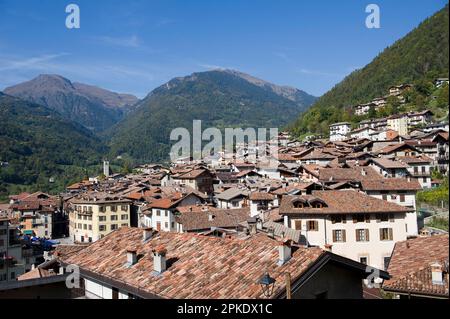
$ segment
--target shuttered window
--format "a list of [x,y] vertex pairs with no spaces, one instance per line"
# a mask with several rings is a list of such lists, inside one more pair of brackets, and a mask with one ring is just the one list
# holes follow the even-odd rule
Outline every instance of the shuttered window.
[[369,241],[369,230],[367,229],[357,229],[356,232],[356,241],[359,242],[365,242]]
[[301,220],[294,220],[294,229],[297,230],[301,230],[302,222]]
[[318,221],[308,221],[307,224],[307,230],[310,231],[318,231],[319,229]]
[[344,230],[333,230],[333,242],[346,242],[346,231]]
[[380,240],[383,241],[392,241],[393,239],[393,229],[391,228],[381,228],[380,231]]

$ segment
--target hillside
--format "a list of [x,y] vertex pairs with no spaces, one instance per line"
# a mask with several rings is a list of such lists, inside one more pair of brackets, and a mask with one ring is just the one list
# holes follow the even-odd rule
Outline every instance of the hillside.
[[138,99],[131,95],[114,93],[106,90],[80,83],[73,83],[67,79],[57,75],[40,75],[34,79],[5,89],[4,93],[35,103],[45,106],[60,113],[65,118],[76,122],[91,130],[98,132],[107,129],[122,119],[132,108]]
[[202,128],[216,127],[221,129],[227,127],[237,127],[268,128],[284,126],[310,105],[316,99],[302,91],[290,88],[280,87],[235,71],[223,70],[217,70],[208,72],[196,73],[186,77],[174,79],[156,89],[137,105],[137,110],[116,126],[109,130],[110,144],[112,155],[126,155],[138,161],[160,161],[168,158],[170,147],[170,132],[175,128],[180,127],[192,130],[192,120],[203,120]]
[[[2,124],[0,128],[0,160],[2,164],[0,168],[0,197],[9,192],[16,192],[24,190],[33,190],[50,191],[61,190],[65,183],[78,180],[86,175],[86,170],[93,165],[99,165],[101,161],[101,155],[105,150],[100,141],[82,126],[64,119],[54,111],[42,106],[28,102],[0,93],[0,120]],[[54,182],[50,182],[50,177],[54,177]]]
[[292,131],[298,135],[309,133],[327,134],[329,124],[345,120],[350,121],[352,114],[348,107],[360,103],[367,103],[373,98],[385,95],[390,86],[405,83],[418,84],[422,87],[428,87],[436,77],[448,77],[449,67],[449,10],[447,5],[444,9],[427,19],[406,36],[387,48],[369,64],[363,68],[352,73],[322,97],[306,112],[300,116],[296,122],[291,125]]

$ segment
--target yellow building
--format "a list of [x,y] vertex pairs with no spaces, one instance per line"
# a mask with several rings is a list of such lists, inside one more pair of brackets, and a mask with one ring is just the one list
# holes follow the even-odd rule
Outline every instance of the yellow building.
[[69,205],[69,233],[72,239],[76,242],[85,243],[94,242],[115,230],[125,226],[130,226],[130,222],[131,200],[110,196],[103,196],[97,193],[95,195],[79,197],[70,200]]
[[399,135],[403,136],[408,135],[408,117],[404,115],[393,115],[387,119],[387,123],[388,129],[394,130],[394,131],[398,132]]

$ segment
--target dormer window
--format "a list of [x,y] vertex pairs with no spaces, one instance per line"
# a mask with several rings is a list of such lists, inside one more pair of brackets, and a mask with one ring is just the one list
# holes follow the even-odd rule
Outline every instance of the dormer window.
[[319,199],[314,199],[309,201],[312,208],[320,209],[328,206],[321,200]]
[[299,199],[293,201],[293,208],[301,209],[306,207],[308,206],[306,201]]

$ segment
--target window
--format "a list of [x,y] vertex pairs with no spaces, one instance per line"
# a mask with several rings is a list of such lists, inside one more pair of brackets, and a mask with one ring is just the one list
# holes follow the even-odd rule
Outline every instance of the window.
[[87,230],[87,224],[83,224],[83,229],[86,230]]
[[296,201],[293,203],[293,207],[296,208],[304,208],[304,202],[300,201]]
[[293,220],[294,229],[297,230],[301,230],[302,225],[302,221],[300,220]]
[[333,242],[346,242],[346,231],[344,230],[333,230]]
[[106,220],[106,216],[99,216],[99,221],[101,222],[105,222]]
[[89,225],[88,228],[90,230],[92,230],[92,225]]
[[405,196],[406,195],[402,194],[400,196],[400,202],[405,202]]
[[426,169],[424,166],[422,167],[421,168],[422,173],[426,173]]
[[161,211],[160,210],[156,210],[156,216],[161,216]]
[[359,242],[365,242],[369,241],[369,230],[367,229],[357,229],[356,232],[356,241]]
[[427,177],[423,177],[423,183],[427,183]]
[[11,272],[11,277],[9,278],[14,279],[16,278],[15,272]]
[[112,215],[110,217],[112,222],[113,221],[117,221],[118,220],[118,216],[116,215]]
[[3,239],[0,239],[0,246],[5,246],[4,241]]
[[360,257],[359,259],[360,263],[367,265],[368,263],[368,257]]
[[117,230],[118,229],[118,225],[116,224],[111,224],[111,230],[114,231],[112,230]]
[[83,224],[79,223],[77,228],[80,229],[82,229],[82,225]]
[[121,215],[121,220],[128,220],[128,215],[124,214]]
[[393,229],[391,228],[381,228],[380,231],[380,240],[383,241],[392,241],[393,239]]
[[105,207],[103,206],[99,206],[99,211],[101,212],[105,212]]
[[87,212],[87,206],[83,206],[83,212]]
[[114,212],[118,211],[117,210],[117,206],[116,205],[112,205],[111,207],[111,211]]
[[169,223],[167,222],[165,222],[165,228],[168,229],[169,227]]
[[168,212],[166,210],[164,214],[166,218],[167,216],[168,218]]
[[384,270],[387,271],[390,261],[391,258],[389,257],[385,257],[383,258]]
[[106,225],[99,225],[99,231],[102,231],[100,232],[106,231]]
[[128,206],[126,205],[122,205],[121,208],[121,210],[127,212],[128,210]]
[[319,230],[318,221],[308,221],[307,224],[307,230],[310,231],[317,231]]
[[344,215],[341,214],[337,215],[332,215],[331,218],[332,224],[341,223],[346,223],[346,216]]
[[171,222],[171,227],[172,229],[175,228],[175,223],[173,222]]
[[93,211],[93,207],[92,206],[88,206],[88,212],[92,213]]

